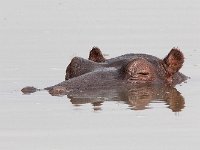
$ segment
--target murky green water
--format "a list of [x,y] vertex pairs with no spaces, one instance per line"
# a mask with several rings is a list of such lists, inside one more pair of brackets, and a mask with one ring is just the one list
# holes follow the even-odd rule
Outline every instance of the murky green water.
[[[196,0],[173,0],[163,1],[151,0],[133,1],[129,0],[117,1],[112,0],[106,1],[87,0],[83,1],[57,0],[53,1],[41,0],[32,0],[28,1],[22,0],[16,2],[8,1],[0,2],[0,105],[0,149],[9,150],[53,150],[76,149],[131,149],[169,149],[178,150],[199,149],[200,127],[199,117],[200,113],[199,107],[200,103],[199,99],[200,49],[200,3]],[[108,54],[107,59],[126,53],[148,53],[163,58],[173,46],[179,47],[185,55],[185,63],[181,71],[192,78],[186,82],[176,86],[175,90],[178,94],[179,104],[158,97],[151,99],[143,97],[142,102],[136,98],[131,101],[121,101],[117,95],[107,95],[103,102],[97,99],[85,103],[84,98],[71,100],[66,96],[60,97],[53,97],[45,91],[23,96],[20,90],[23,86],[32,85],[41,88],[52,85],[64,80],[65,68],[74,56],[88,57],[89,50],[94,46],[99,46],[104,54]],[[111,100],[109,96],[117,98]]]

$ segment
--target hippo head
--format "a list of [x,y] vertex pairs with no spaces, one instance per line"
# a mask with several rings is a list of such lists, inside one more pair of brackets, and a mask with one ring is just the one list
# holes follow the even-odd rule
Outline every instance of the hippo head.
[[[96,47],[92,47],[94,48],[90,51],[89,60],[78,57],[73,58],[71,62],[67,67],[65,79],[68,80],[72,78],[81,76],[84,74],[91,74],[91,78],[95,78],[98,83],[104,83],[104,81],[108,83],[108,80],[114,76],[115,73],[118,76],[113,78],[121,81],[120,79],[129,83],[140,84],[144,83],[159,84],[164,84],[175,85],[180,83],[187,79],[184,75],[179,72],[179,71],[182,66],[184,62],[184,57],[182,52],[178,48],[173,48],[164,59],[160,59],[154,56],[145,54],[128,54],[113,58],[109,59],[105,59],[102,54],[100,49]],[[101,75],[105,76],[105,78],[98,77]],[[113,69],[113,73],[109,72]]]
[[[105,59],[102,54],[99,48],[93,47],[94,48],[90,51],[89,60],[78,57],[73,58],[71,62],[67,67],[65,79],[67,80],[76,77],[78,77],[84,74],[100,71],[99,74],[106,73],[109,68],[115,69],[120,75],[122,77],[130,83],[165,83],[171,85],[175,85],[180,83],[187,79],[184,75],[179,72],[179,71],[182,66],[184,62],[184,57],[182,52],[178,48],[173,48],[164,59],[160,59],[154,56],[145,54],[128,54],[113,58],[109,59]],[[98,75],[94,75],[101,80]]]
[[125,77],[129,82],[134,83],[166,83],[171,85],[181,83],[184,79],[185,81],[185,77],[183,74],[179,73],[179,71],[182,66],[184,62],[184,57],[182,53],[179,49],[173,48],[169,53],[164,59],[159,59],[155,57],[151,56],[139,55],[128,63],[125,67]]
[[[78,57],[74,57],[71,61],[66,70],[65,81],[49,87],[43,89],[48,90],[53,93],[65,94],[70,91],[90,89],[99,89],[107,87],[112,88],[118,88],[127,87],[125,88],[134,87],[139,87],[135,85],[165,85],[174,86],[181,83],[187,79],[188,77],[179,72],[184,62],[184,57],[182,52],[178,48],[173,48],[164,59],[161,59],[151,55],[143,54],[128,54],[113,58],[109,59],[105,59],[102,54],[99,48],[95,47],[90,52],[89,60],[82,58]],[[26,87],[22,89],[22,93],[30,93],[40,90],[33,87]]]

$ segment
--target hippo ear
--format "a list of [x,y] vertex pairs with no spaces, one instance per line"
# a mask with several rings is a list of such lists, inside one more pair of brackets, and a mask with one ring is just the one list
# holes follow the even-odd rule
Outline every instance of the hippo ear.
[[96,62],[105,62],[105,59],[101,51],[98,47],[93,47],[91,51],[90,50],[89,58],[88,59],[93,61]]
[[177,48],[173,48],[169,53],[163,60],[164,64],[164,66],[168,74],[168,76],[172,76],[174,74],[179,71],[182,66],[184,62],[184,56],[182,52],[178,49]]

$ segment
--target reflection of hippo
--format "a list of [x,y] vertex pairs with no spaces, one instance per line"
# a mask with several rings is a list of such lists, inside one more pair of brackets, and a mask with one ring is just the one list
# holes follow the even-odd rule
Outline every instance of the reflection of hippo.
[[149,85],[145,86],[141,86],[137,85],[139,86],[134,86],[127,89],[123,88],[110,88],[98,89],[79,91],[73,91],[68,93],[68,98],[71,99],[71,103],[75,105],[75,106],[79,106],[82,104],[90,103],[94,106],[94,110],[101,110],[102,104],[103,106],[104,101],[121,101],[129,105],[129,108],[135,110],[139,110],[148,109],[150,103],[154,103],[161,102],[166,104],[173,112],[177,112],[182,110],[184,107],[185,102],[183,97],[181,95],[174,87],[168,86],[153,86]]
[[[184,57],[181,51],[175,48],[172,49],[169,53],[164,59],[160,59],[156,57],[150,55],[142,54],[128,54],[124,55],[114,58],[106,60],[103,56],[99,48],[94,47],[90,53],[89,60],[77,57],[73,58],[71,62],[68,66],[66,72],[65,81],[53,86],[45,88],[45,90],[48,90],[52,95],[67,94],[71,91],[77,91],[89,89],[100,89],[109,87],[112,88],[118,87],[123,88],[127,88],[139,85],[163,86],[165,85],[174,86],[186,80],[188,78],[179,72],[179,70],[182,66],[184,61]],[[22,89],[22,93],[31,93],[37,91],[38,89],[31,87],[26,87]]]

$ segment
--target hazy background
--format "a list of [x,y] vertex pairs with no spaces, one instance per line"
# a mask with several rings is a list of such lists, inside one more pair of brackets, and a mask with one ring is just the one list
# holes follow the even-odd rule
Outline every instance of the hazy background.
[[[0,2],[0,120],[0,149],[9,150],[44,150],[77,149],[155,149],[180,149],[184,150],[193,149],[199,149],[200,128],[199,114],[200,116],[199,103],[200,45],[200,2],[197,0],[139,0],[81,0],[8,0]],[[94,112],[92,105],[88,104],[82,105],[78,107],[72,105],[67,97],[52,97],[46,92],[40,92],[30,95],[22,95],[20,89],[27,85],[33,85],[40,88],[55,84],[63,80],[66,66],[74,56],[79,56],[87,58],[89,51],[93,46],[97,46],[101,48],[104,54],[108,54],[108,58],[131,52],[140,53],[148,53],[163,58],[169,51],[173,47],[179,47],[185,55],[186,61],[181,71],[192,78],[186,84],[178,85],[176,88],[180,91],[185,99],[185,108],[181,112],[174,114],[164,103],[156,104],[150,104],[151,109],[140,111],[131,111],[126,104],[117,102],[106,102],[102,107],[102,111]]]

